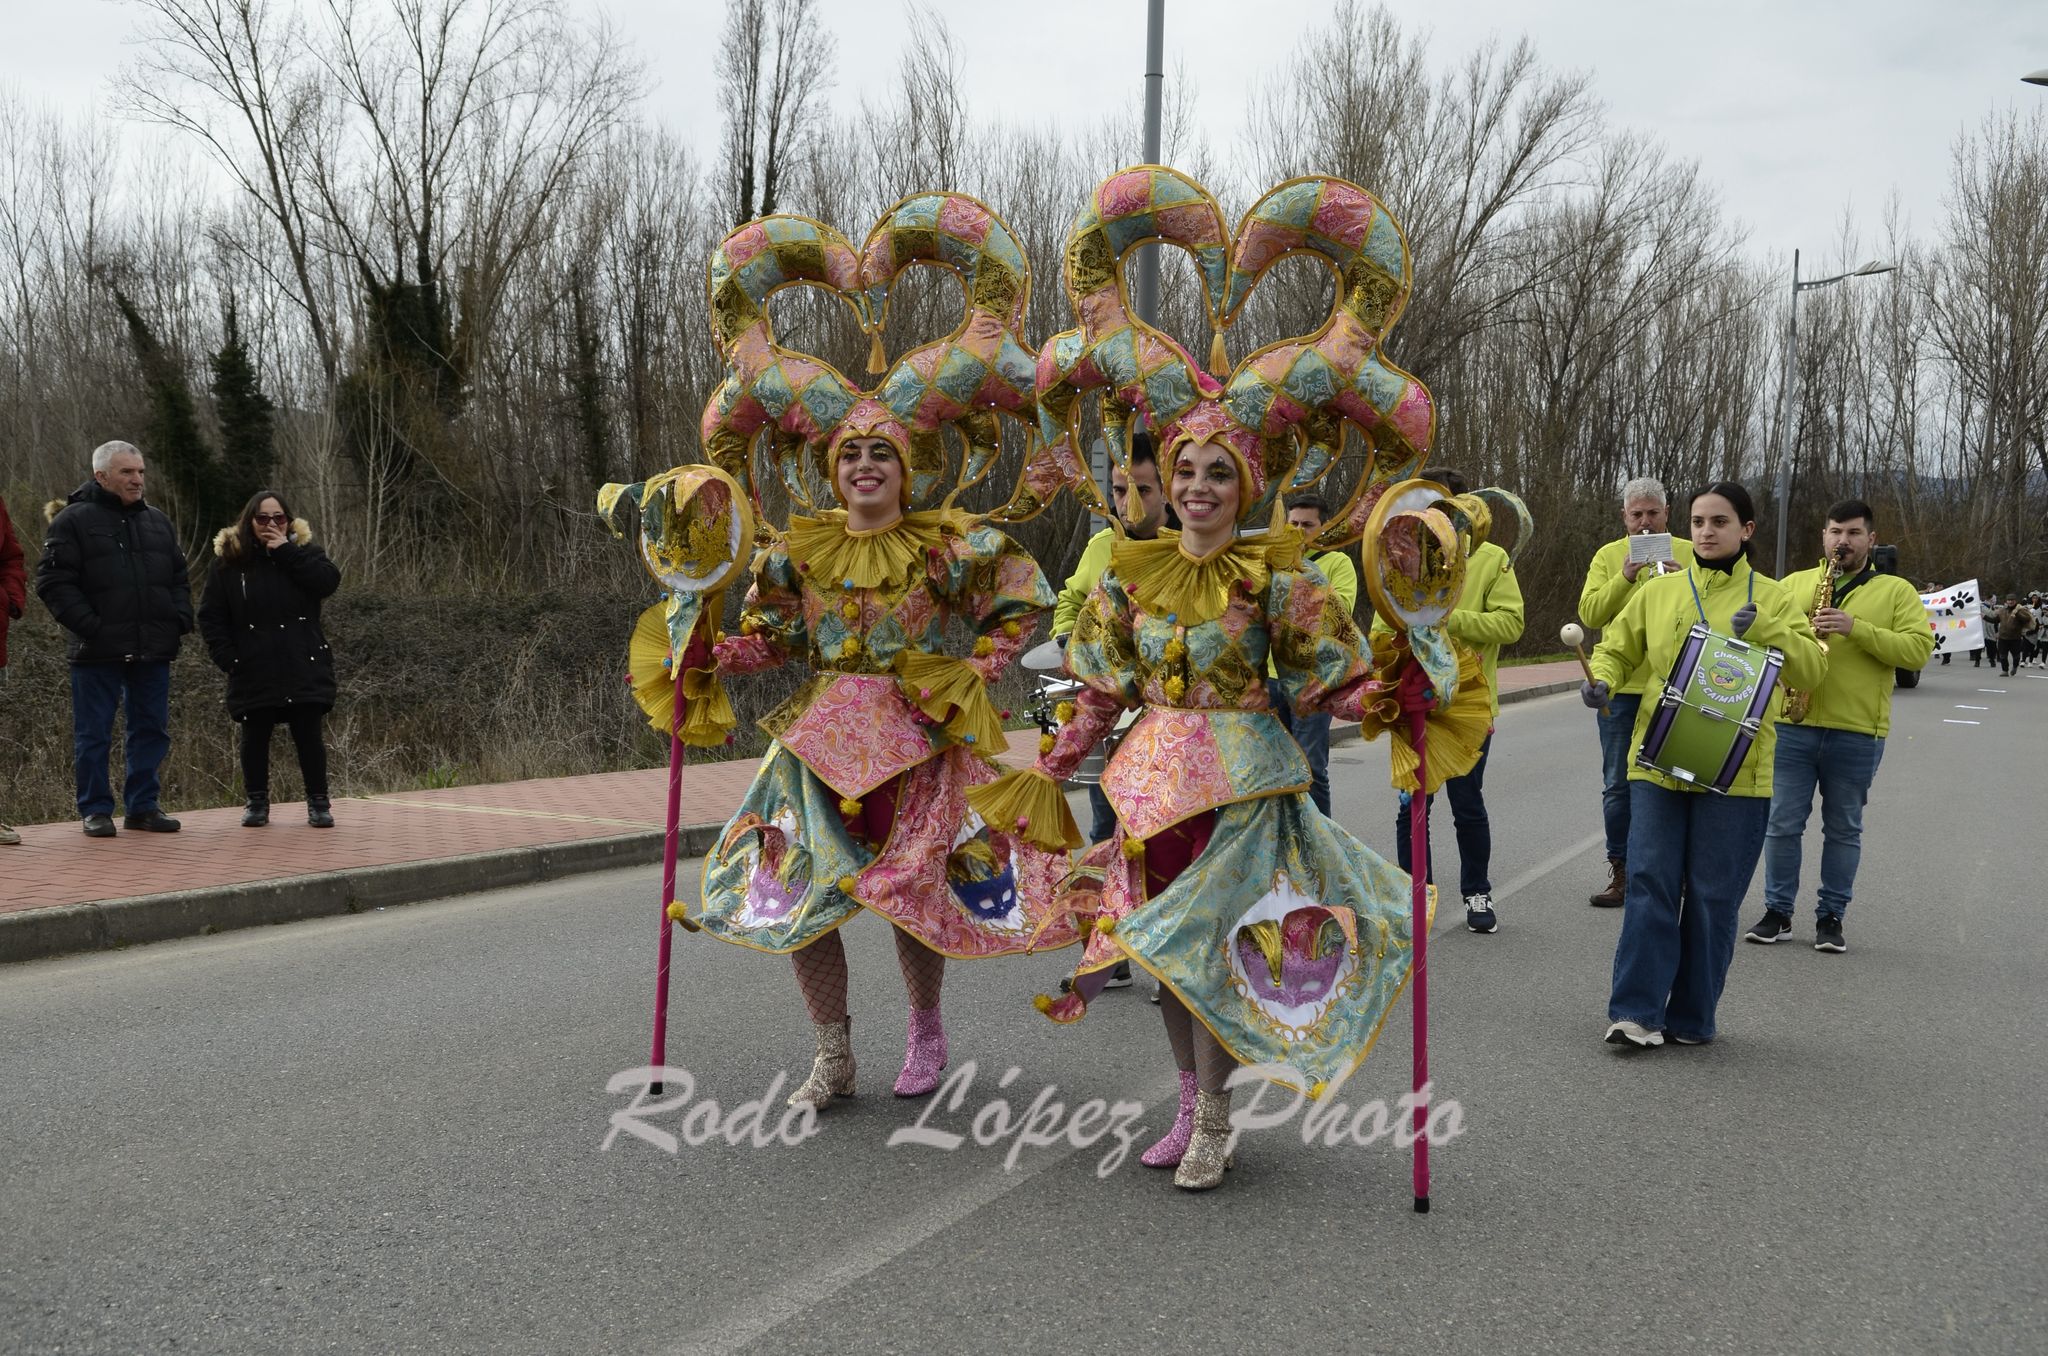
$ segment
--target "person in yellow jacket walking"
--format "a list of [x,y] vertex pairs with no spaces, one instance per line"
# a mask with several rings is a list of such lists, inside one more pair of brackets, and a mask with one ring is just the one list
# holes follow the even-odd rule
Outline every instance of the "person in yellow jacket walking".
[[[1310,799],[1327,817],[1332,812],[1328,767],[1332,718],[1328,712],[1296,716],[1274,662],[1269,655],[1268,693],[1276,716],[1299,745],[1309,765],[1311,780]],[[1315,554],[1310,561],[1323,574],[1331,590],[1341,599],[1348,612],[1356,613],[1359,585],[1357,569],[1343,550]],[[1328,516],[1327,501],[1312,492],[1291,496],[1286,503],[1288,525],[1300,529],[1310,541],[1321,531]]]
[[[1812,617],[1813,630],[1829,643],[1827,677],[1812,692],[1809,711],[1799,724],[1780,723],[1774,757],[1774,780],[1764,848],[1765,914],[1745,936],[1751,942],[1771,944],[1790,933],[1799,885],[1802,839],[1816,789],[1820,794],[1823,830],[1814,947],[1823,952],[1844,953],[1843,915],[1851,899],[1859,860],[1863,813],[1888,733],[1896,670],[1923,668],[1932,653],[1934,636],[1918,594],[1907,580],[1873,570],[1874,516],[1869,504],[1852,498],[1829,508],[1821,544],[1833,579],[1832,603]],[[1816,597],[1821,571],[1818,567],[1790,575],[1782,584],[1791,598],[1803,602]]]
[[[1668,496],[1662,483],[1652,477],[1629,479],[1621,494],[1625,536],[1601,546],[1593,556],[1577,607],[1580,619],[1589,629],[1604,630],[1644,585],[1664,572],[1681,570],[1692,562],[1691,544],[1679,537],[1671,542],[1672,561],[1655,563],[1631,561],[1631,537],[1668,532]],[[1653,677],[1643,666],[1616,687],[1605,710],[1596,713],[1603,768],[1602,807],[1609,875],[1606,886],[1588,900],[1595,907],[1621,907],[1625,896],[1630,793],[1628,782],[1630,744],[1643,691]]]
[[[1497,668],[1499,648],[1520,639],[1525,625],[1524,601],[1508,555],[1500,546],[1487,541],[1468,556],[1463,590],[1455,609],[1447,616],[1443,627],[1454,638],[1480,653],[1494,717],[1499,711]],[[1464,902],[1468,931],[1490,935],[1499,929],[1489,876],[1491,848],[1490,823],[1483,795],[1483,782],[1493,736],[1490,730],[1471,772],[1445,781],[1460,858],[1460,892]],[[1412,873],[1410,834],[1411,795],[1401,792],[1396,823],[1400,868]],[[1455,497],[1469,491],[1463,476],[1447,467],[1434,467],[1423,470],[1422,477],[1444,485]],[[1388,629],[1384,619],[1375,618],[1375,629]],[[1433,861],[1426,867],[1433,882]]]
[[[1706,1043],[1716,1036],[1716,1012],[1736,940],[1739,909],[1761,853],[1771,794],[1775,721],[1767,716],[1752,749],[1724,795],[1684,784],[1639,764],[1630,767],[1631,812],[1625,911],[1616,949],[1605,1040],[1642,1047],[1660,1046],[1667,1036],[1687,1046]],[[1582,701],[1594,708],[1610,700],[1613,689],[1647,663],[1652,673],[1669,675],[1693,623],[1783,652],[1780,683],[1812,690],[1827,674],[1827,658],[1799,606],[1781,584],[1754,573],[1747,555],[1756,524],[1751,496],[1740,484],[1720,481],[1693,497],[1688,516],[1695,561],[1682,573],[1662,576],[1641,587],[1608,628],[1591,659],[1592,681],[1582,685]],[[1655,699],[1643,702],[1631,737],[1632,765],[1657,706]]]
[[[1129,480],[1119,460],[1111,458],[1111,504],[1124,518],[1125,534],[1136,540],[1153,540],[1162,526],[1179,528],[1161,488],[1154,445],[1146,432],[1132,434]],[[1086,544],[1077,565],[1057,597],[1051,630],[1052,638],[1064,648],[1074,630],[1083,607],[1109,565],[1117,534],[1114,528],[1104,526]],[[1086,788],[1091,810],[1090,843],[1101,842],[1113,835],[1117,822],[1112,806],[1098,784]],[[1127,960],[1116,964],[1106,987],[1123,988],[1134,983]]]

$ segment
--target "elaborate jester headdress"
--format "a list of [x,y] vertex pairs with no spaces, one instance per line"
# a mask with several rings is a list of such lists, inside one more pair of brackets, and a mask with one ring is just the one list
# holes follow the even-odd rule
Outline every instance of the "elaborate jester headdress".
[[[754,454],[787,491],[799,512],[831,506],[835,495],[828,457],[839,443],[853,436],[883,436],[903,451],[911,507],[951,506],[960,493],[986,479],[1001,454],[1000,416],[1028,420],[1034,397],[1035,363],[1021,331],[1031,283],[1024,253],[1008,226],[989,207],[961,193],[916,194],[891,207],[858,252],[833,228],[805,217],[777,214],[729,233],[711,257],[708,284],[714,335],[733,372],[707,403],[700,426],[708,458],[745,487],[757,510],[762,504]],[[867,393],[825,360],[787,348],[774,337],[765,304],[776,291],[799,284],[823,288],[849,303],[871,341],[869,369],[882,380]],[[904,270],[922,264],[948,269],[962,284],[967,311],[952,333],[887,363],[880,343],[892,286]],[[1039,450],[1006,506],[987,516],[1001,523],[1030,519],[1072,472]],[[956,426],[965,448],[953,467],[941,430]]]
[[[1148,165],[1122,170],[1099,184],[1070,231],[1065,254],[1065,285],[1081,324],[1047,342],[1037,361],[1041,437],[1071,467],[1081,397],[1095,393],[1111,447],[1126,450],[1131,420],[1142,418],[1165,464],[1173,445],[1203,439],[1225,444],[1240,458],[1249,479],[1240,517],[1249,522],[1269,513],[1278,496],[1316,484],[1337,458],[1346,421],[1360,429],[1372,456],[1350,497],[1314,543],[1329,548],[1356,540],[1386,487],[1415,474],[1433,437],[1436,410],[1424,385],[1382,357],[1379,344],[1407,301],[1412,279],[1409,250],[1398,224],[1372,194],[1340,178],[1312,177],[1288,181],[1262,195],[1232,234],[1208,190],[1173,169]],[[1315,333],[1262,348],[1225,373],[1223,335],[1269,267],[1295,253],[1319,259],[1337,275],[1335,306]],[[1180,246],[1195,256],[1215,340],[1211,376],[1171,337],[1139,318],[1130,306],[1121,265],[1132,249],[1156,241]],[[1083,499],[1100,508],[1100,494],[1085,479],[1074,486]]]

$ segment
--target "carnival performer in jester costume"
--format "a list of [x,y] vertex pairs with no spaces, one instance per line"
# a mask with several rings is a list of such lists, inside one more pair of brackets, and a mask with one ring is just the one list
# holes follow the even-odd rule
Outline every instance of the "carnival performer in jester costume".
[[[709,266],[714,318],[733,373],[707,406],[702,433],[711,460],[763,499],[751,470],[758,450],[777,475],[774,493],[799,508],[758,553],[738,632],[715,642],[715,670],[728,680],[794,661],[810,667],[810,680],[760,725],[773,741],[744,803],[705,861],[700,929],[755,950],[790,954],[818,1041],[815,1066],[789,1102],[822,1107],[855,1091],[846,955],[837,929],[865,909],[889,920],[909,997],[909,1035],[896,1095],[929,1094],[949,1056],[939,1006],[946,959],[1002,956],[1071,944],[1076,928],[1052,906],[1067,856],[988,828],[966,803],[967,789],[997,777],[989,762],[1006,744],[989,692],[1055,599],[1039,567],[994,524],[1030,517],[1066,473],[1036,469],[1003,509],[981,517],[954,507],[959,492],[986,476],[1000,451],[998,416],[1026,417],[1033,401],[1033,357],[1017,340],[1029,282],[1021,248],[995,213],[964,195],[926,193],[896,205],[857,254],[831,227],[793,216],[766,217],[728,235]],[[776,344],[763,309],[771,292],[800,282],[839,293],[875,339],[870,365],[883,379],[866,395],[828,364]],[[952,269],[967,291],[967,316],[953,334],[885,365],[879,340],[891,282],[916,263]],[[963,623],[975,638],[967,656],[943,651],[948,623]],[[955,460],[940,435],[950,423],[965,449]]]
[[[1012,824],[1044,845],[1080,842],[1057,786],[1128,707],[1146,708],[1107,764],[1101,784],[1119,819],[1115,837],[1091,851],[1060,892],[1088,939],[1069,992],[1037,1003],[1056,1022],[1078,1021],[1116,963],[1128,958],[1154,975],[1183,1095],[1174,1125],[1141,1161],[1175,1169],[1175,1185],[1200,1191],[1222,1183],[1230,1142],[1228,1074],[1240,1061],[1290,1064],[1315,1096],[1363,1061],[1410,973],[1410,880],[1314,808],[1306,760],[1273,713],[1265,682],[1270,659],[1295,711],[1389,724],[1396,719],[1393,674],[1406,655],[1374,657],[1353,618],[1303,552],[1353,541],[1388,487],[1414,473],[1432,436],[1434,415],[1426,389],[1375,352],[1409,290],[1408,250],[1392,218],[1366,191],[1334,178],[1291,181],[1266,194],[1231,236],[1211,195],[1173,170],[1141,165],[1099,185],[1066,244],[1066,286],[1082,324],[1045,345],[1037,369],[1042,435],[1049,445],[1075,438],[1079,398],[1095,395],[1114,446],[1135,419],[1151,428],[1181,531],[1120,541],[1076,625],[1065,663],[1085,688],[1033,767],[968,795],[992,824]],[[1166,240],[1195,254],[1217,335],[1210,366],[1224,368],[1222,332],[1272,261],[1298,251],[1327,262],[1339,276],[1336,310],[1315,335],[1259,350],[1221,382],[1130,310],[1121,275],[1122,255],[1146,240]],[[1362,432],[1372,456],[1350,500],[1312,544],[1273,511],[1280,495],[1312,485],[1330,466],[1344,420]],[[1429,754],[1452,770],[1477,748],[1457,753],[1433,737]]]

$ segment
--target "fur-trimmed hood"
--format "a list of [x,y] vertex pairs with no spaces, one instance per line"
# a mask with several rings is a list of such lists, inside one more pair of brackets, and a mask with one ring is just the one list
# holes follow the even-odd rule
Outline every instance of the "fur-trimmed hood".
[[[213,538],[213,547],[218,557],[225,562],[234,562],[240,558],[242,546],[238,530],[239,524],[222,528]],[[289,540],[299,546],[308,545],[312,539],[312,529],[304,518],[294,518],[290,525]]]

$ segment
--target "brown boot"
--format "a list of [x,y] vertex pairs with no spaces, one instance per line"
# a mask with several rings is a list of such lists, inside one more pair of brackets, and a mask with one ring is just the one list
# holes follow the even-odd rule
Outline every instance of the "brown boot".
[[1589,902],[1592,906],[1610,908],[1623,906],[1625,900],[1627,872],[1624,859],[1609,859],[1610,880],[1606,887],[1600,892],[1589,897]]

